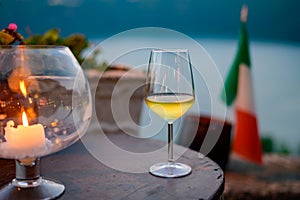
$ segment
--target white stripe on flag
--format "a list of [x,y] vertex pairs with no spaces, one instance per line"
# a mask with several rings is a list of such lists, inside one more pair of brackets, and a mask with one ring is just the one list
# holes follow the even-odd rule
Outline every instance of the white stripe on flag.
[[255,109],[253,99],[253,91],[252,86],[251,73],[250,68],[246,65],[242,63],[241,63],[239,67],[238,89],[236,104],[236,108],[247,112],[250,113],[255,114]]

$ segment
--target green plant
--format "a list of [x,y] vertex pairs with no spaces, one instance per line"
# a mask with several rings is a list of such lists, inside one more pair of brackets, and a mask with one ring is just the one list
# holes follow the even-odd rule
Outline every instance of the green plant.
[[89,45],[87,38],[82,34],[73,34],[65,38],[63,38],[58,34],[60,33],[59,29],[50,29],[43,35],[34,35],[24,39],[24,43],[27,45],[61,45],[68,46],[80,64],[84,60],[81,55],[82,51],[88,47]]
[[289,155],[291,152],[289,147],[284,143],[280,144],[280,145],[278,149],[278,153],[280,154]]
[[85,35],[81,34],[72,34],[65,38],[62,37],[58,34],[60,33],[59,29],[50,29],[43,35],[37,34],[39,35],[33,35],[29,37],[24,40],[24,44],[29,45],[63,45],[69,47],[69,48],[72,52],[78,61],[81,65],[83,69],[95,69],[99,71],[105,71],[109,65],[105,62],[99,63],[97,62],[97,58],[101,51],[99,50],[94,51],[91,55],[86,58],[83,57],[83,52],[89,47],[89,43]]
[[101,53],[100,49],[98,49],[94,50],[91,54],[92,55],[87,56],[84,60],[84,61],[81,66],[85,69],[95,69],[99,71],[106,71],[108,68],[108,63],[104,61],[105,62],[99,63],[97,62],[97,58],[100,53]]
[[17,42],[21,45],[63,45],[69,47],[69,48],[83,68],[84,69],[95,69],[100,71],[104,71],[107,69],[108,65],[106,62],[98,63],[97,58],[101,51],[99,50],[94,51],[91,56],[90,56],[85,59],[83,56],[83,51],[89,47],[89,43],[85,35],[77,33],[78,34],[72,34],[65,38],[60,36],[60,30],[55,28],[51,29],[47,31],[43,34],[30,35],[28,38],[24,38],[21,34],[17,32],[17,25],[14,23],[10,23],[7,28],[2,29],[0,32],[0,45],[11,45]]
[[264,137],[262,137],[261,142],[262,140],[263,152],[268,153],[270,153],[274,151],[273,138],[266,136]]
[[10,23],[7,28],[2,29],[0,32],[0,45],[8,45],[12,44],[16,42],[20,42],[20,44],[24,44],[23,40],[23,36],[19,33],[17,31],[18,26],[14,23]]

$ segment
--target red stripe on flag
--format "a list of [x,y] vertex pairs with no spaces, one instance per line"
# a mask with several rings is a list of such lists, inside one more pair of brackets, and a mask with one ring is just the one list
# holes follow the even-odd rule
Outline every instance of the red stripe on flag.
[[259,137],[257,121],[256,116],[250,113],[237,109],[236,112],[236,121],[234,137],[233,142],[233,151],[238,155],[250,161],[254,162],[258,164],[262,164],[262,149],[261,142]]

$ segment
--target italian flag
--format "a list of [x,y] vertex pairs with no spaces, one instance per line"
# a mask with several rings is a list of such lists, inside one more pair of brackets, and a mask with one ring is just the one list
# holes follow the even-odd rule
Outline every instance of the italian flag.
[[247,160],[258,164],[262,164],[262,149],[259,135],[257,119],[256,117],[253,98],[253,92],[251,74],[251,67],[248,44],[247,31],[246,26],[247,12],[247,7],[243,6],[241,14],[241,28],[240,32],[238,49],[233,63],[231,67],[224,85],[225,93],[222,93],[221,97],[224,102],[230,107],[234,103],[235,111],[235,115],[236,119],[235,123],[233,139],[232,150],[234,153]]

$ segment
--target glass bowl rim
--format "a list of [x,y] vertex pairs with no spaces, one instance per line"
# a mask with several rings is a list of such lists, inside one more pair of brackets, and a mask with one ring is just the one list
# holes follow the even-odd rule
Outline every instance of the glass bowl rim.
[[68,47],[67,46],[59,45],[0,45],[0,50],[3,49],[68,49]]
[[187,53],[190,51],[186,48],[168,48],[166,49],[152,49],[151,52],[166,53],[172,53],[176,52],[181,53],[185,52]]

